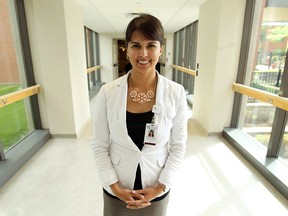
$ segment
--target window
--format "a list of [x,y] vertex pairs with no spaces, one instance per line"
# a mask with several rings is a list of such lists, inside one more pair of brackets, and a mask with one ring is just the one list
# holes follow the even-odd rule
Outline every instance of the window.
[[[20,90],[27,87],[26,73],[22,53],[22,47],[20,42],[18,26],[14,1],[4,0],[0,2],[0,25],[3,27],[0,36],[0,66],[1,70],[0,79],[0,96]],[[6,152],[25,137],[31,133],[35,129],[32,117],[30,99],[25,99],[1,108],[0,109],[0,139],[5,152]]]
[[[175,65],[178,65],[186,68],[195,70],[196,68],[196,55],[197,35],[197,31],[198,21],[197,21],[193,23],[180,30],[174,34],[174,57],[173,61]],[[188,94],[193,94],[194,92],[194,76],[178,71],[174,69],[173,75],[172,79],[177,82],[182,84],[186,90]]]
[[[86,27],[84,28],[85,32],[85,42],[87,61],[87,68],[93,67],[98,65],[100,64],[99,55],[99,41],[98,34],[95,32]],[[90,97],[91,97],[97,93],[101,85],[101,83],[100,68],[96,70],[87,74],[88,81],[88,85]]]
[[[266,6],[266,0],[257,1],[256,7],[257,6],[255,14],[259,14],[259,16],[255,18],[253,26],[254,26],[251,39],[250,50],[246,71],[246,75],[245,84],[257,89],[275,94],[279,94],[284,68],[287,48],[288,36],[288,3],[286,7],[282,5],[278,6]],[[259,101],[253,98],[244,96],[241,108],[241,114],[238,127],[262,145],[267,150],[271,136],[273,123],[276,116],[275,117],[276,108],[270,104]]]
[[[257,0],[249,1],[247,0],[241,51],[238,70],[237,83],[245,85],[262,92],[271,94],[279,98],[278,96],[288,98],[288,60],[287,56],[288,40],[288,2],[280,0]],[[288,145],[287,110],[273,106],[273,101],[260,101],[255,99],[256,97],[250,97],[237,93],[235,95],[231,125],[231,128],[224,129],[223,135],[245,158],[281,192],[284,196],[288,197],[288,184],[287,180],[288,160]]]
[[[31,94],[25,94],[36,86],[32,64],[26,21],[24,6],[24,0],[13,1],[9,0],[1,0],[0,5],[0,71],[0,139],[0,188],[50,139],[50,134],[48,130],[43,130],[41,124],[37,95]],[[10,104],[11,98],[6,94],[18,94],[20,89],[21,96],[18,98],[26,98]],[[29,97],[29,95],[34,95]]]

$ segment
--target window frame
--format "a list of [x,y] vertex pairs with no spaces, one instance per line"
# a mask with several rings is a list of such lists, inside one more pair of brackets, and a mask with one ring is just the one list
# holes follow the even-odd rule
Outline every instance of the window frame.
[[[237,128],[238,126],[241,113],[242,100],[243,98],[242,94],[236,92],[235,94],[230,127],[223,130],[223,136],[246,160],[271,183],[282,195],[288,198],[288,180],[287,167],[277,159],[281,145],[282,140],[287,119],[287,111],[277,108],[274,117],[271,134],[268,146],[268,149],[261,148],[259,144],[249,136]],[[253,24],[257,2],[259,0],[247,0],[246,3],[245,16],[243,28],[241,47],[239,61],[238,72],[236,80],[237,83],[245,85],[246,72],[250,50]],[[288,94],[287,87],[282,86],[283,96],[287,96]],[[287,72],[288,67],[288,51],[286,54],[286,62],[285,67]],[[285,81],[284,82],[288,83],[287,77],[287,73],[282,77]]]
[[[41,119],[38,100],[37,95],[29,96],[29,100],[31,104],[31,111],[33,118],[34,126],[35,130],[22,140],[16,145],[4,154],[1,149],[0,156],[1,156],[0,161],[0,188],[14,175],[32,156],[44,146],[51,137],[49,130],[44,130],[42,127]],[[35,81],[32,59],[29,40],[28,30],[25,11],[25,7],[24,0],[14,0],[15,7],[16,13],[16,17],[19,30],[19,36],[22,50],[23,60],[26,78],[27,86],[32,86],[36,84]]]

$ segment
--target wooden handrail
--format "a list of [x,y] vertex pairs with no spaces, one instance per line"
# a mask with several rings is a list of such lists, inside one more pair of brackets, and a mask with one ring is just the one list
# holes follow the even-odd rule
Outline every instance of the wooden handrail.
[[286,98],[261,90],[247,86],[233,82],[232,89],[237,92],[254,98],[267,103],[284,110],[288,111],[288,98]]
[[197,76],[197,71],[183,67],[176,65],[172,64],[172,68],[176,69],[191,75],[193,76]]
[[28,97],[39,93],[40,91],[40,85],[38,84],[21,90],[0,96],[0,108],[1,108],[8,105],[18,101],[20,100]]
[[97,70],[98,69],[99,69],[103,66],[101,65],[96,65],[98,66],[94,66],[87,69],[87,73],[90,73]]

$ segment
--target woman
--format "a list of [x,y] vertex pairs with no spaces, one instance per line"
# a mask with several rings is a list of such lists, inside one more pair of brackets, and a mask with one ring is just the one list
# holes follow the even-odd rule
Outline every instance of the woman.
[[[180,165],[184,155],[187,136],[187,120],[186,116],[187,106],[185,92],[182,86],[167,79],[157,73],[155,67],[162,53],[163,27],[158,19],[150,15],[143,15],[132,20],[129,24],[126,31],[127,56],[133,68],[125,75],[110,83],[104,85],[100,90],[97,96],[95,123],[95,137],[93,141],[93,150],[104,194],[104,216],[138,215],[160,216],[165,215],[169,197],[169,189],[172,185],[173,179]],[[150,129],[154,131],[154,136],[149,136]]]

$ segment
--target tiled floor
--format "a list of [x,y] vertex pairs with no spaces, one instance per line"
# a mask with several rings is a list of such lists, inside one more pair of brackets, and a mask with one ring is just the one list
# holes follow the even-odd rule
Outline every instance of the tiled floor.
[[[171,192],[168,216],[284,216],[288,215],[288,201],[284,198],[260,176],[255,171],[251,166],[247,165],[240,155],[236,152],[220,137],[216,136],[208,137],[202,136],[200,131],[196,128],[194,121],[189,119],[189,136],[186,156],[177,181]],[[89,131],[82,139],[71,139],[57,138],[51,139],[0,191],[0,216],[102,216],[102,192],[98,180],[90,147]]]

